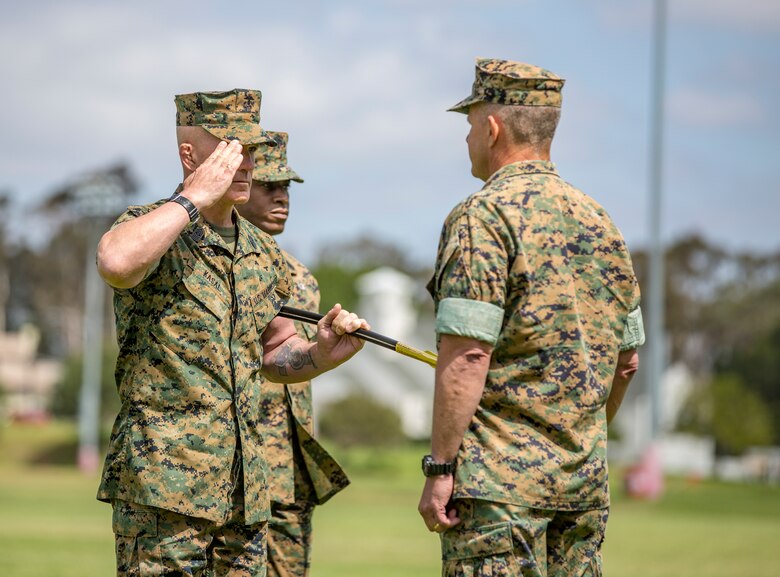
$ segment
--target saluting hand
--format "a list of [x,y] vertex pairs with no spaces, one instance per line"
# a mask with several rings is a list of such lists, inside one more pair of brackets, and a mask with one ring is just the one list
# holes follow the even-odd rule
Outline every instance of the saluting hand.
[[243,148],[239,140],[230,140],[229,142],[221,141],[216,147],[213,153],[208,157],[183,181],[183,194],[201,210],[213,205],[223,197],[232,183],[236,173],[241,165],[243,156]]

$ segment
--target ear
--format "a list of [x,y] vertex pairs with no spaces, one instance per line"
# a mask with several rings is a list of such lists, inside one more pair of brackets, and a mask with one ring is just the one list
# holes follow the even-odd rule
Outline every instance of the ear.
[[179,145],[179,154],[182,164],[186,169],[190,171],[194,171],[197,167],[195,160],[193,156],[193,145],[187,142],[184,142]]
[[488,145],[492,147],[497,143],[500,134],[503,129],[503,125],[499,121],[496,116],[492,115],[487,115],[487,126],[489,131],[488,136]]

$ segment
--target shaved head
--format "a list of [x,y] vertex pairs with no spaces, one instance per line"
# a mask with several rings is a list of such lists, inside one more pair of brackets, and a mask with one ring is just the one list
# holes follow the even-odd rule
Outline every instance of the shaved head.
[[561,108],[549,106],[525,106],[490,104],[485,104],[481,114],[492,115],[500,119],[506,128],[511,141],[515,144],[528,147],[539,152],[550,150],[552,142],[560,118]]

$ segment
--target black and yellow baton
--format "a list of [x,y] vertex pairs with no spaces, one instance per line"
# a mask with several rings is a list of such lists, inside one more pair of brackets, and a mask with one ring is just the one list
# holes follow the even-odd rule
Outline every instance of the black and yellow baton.
[[[348,334],[374,344],[394,351],[405,356],[421,361],[433,367],[436,367],[437,359],[437,355],[430,351],[422,351],[378,333],[369,330],[359,329],[354,332]],[[283,317],[307,323],[317,324],[324,315],[287,306],[283,306],[278,314]]]

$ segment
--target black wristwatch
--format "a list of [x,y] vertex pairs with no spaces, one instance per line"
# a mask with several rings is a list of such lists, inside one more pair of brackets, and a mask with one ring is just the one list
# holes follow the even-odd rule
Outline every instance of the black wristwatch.
[[190,222],[194,222],[198,220],[199,215],[199,211],[197,207],[188,199],[180,194],[180,192],[176,192],[173,196],[169,198],[168,202],[173,202],[178,204],[184,208],[187,211]]
[[431,455],[425,455],[422,459],[422,470],[425,477],[429,477],[443,475],[452,475],[455,470],[455,461],[440,463],[435,462]]

